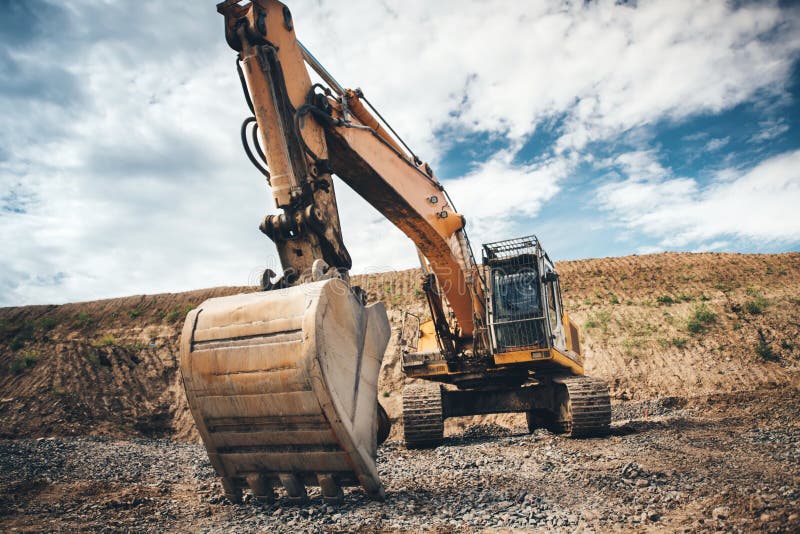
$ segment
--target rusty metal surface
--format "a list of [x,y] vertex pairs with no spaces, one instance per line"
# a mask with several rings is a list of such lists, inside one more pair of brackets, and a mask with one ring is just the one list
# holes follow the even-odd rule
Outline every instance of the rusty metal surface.
[[286,289],[210,299],[188,314],[181,339],[181,370],[191,410],[213,466],[225,482],[228,495],[235,501],[242,488],[249,487],[256,494],[268,499],[264,488],[283,485],[289,493],[299,494],[299,486],[324,484],[325,492],[337,495],[334,486],[361,485],[375,499],[384,495],[375,465],[379,419],[377,399],[377,378],[390,331],[385,309],[381,303],[363,307],[344,280],[332,279]]

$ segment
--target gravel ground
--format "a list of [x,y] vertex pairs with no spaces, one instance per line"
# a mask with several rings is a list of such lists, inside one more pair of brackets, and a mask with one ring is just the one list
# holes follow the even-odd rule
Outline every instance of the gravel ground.
[[788,388],[690,400],[671,398],[645,404],[624,403],[616,406],[613,434],[604,439],[571,440],[540,430],[532,434],[490,426],[472,426],[434,450],[410,451],[395,441],[380,447],[378,465],[387,490],[386,503],[369,502],[358,488],[346,492],[345,504],[335,507],[323,504],[318,491],[311,491],[309,504],[294,507],[283,497],[270,506],[249,499],[239,506],[226,503],[201,445],[164,440],[89,438],[50,438],[0,441],[0,531],[90,530],[244,532],[267,530],[276,532],[399,531],[471,532],[482,528],[603,531],[614,530],[687,531],[799,531],[800,461],[800,393]]

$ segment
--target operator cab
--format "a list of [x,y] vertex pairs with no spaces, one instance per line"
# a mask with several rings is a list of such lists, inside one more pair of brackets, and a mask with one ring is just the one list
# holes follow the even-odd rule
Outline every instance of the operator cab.
[[493,354],[517,351],[528,351],[553,347],[565,348],[566,342],[562,320],[562,309],[559,280],[552,262],[542,248],[535,235],[483,245],[483,265],[488,268],[488,278],[487,307]]

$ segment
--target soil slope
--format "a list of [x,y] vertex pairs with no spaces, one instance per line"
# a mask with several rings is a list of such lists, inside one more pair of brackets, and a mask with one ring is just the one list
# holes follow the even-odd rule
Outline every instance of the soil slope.
[[[765,386],[798,383],[800,324],[800,253],[765,255],[667,253],[655,255],[559,262],[566,309],[581,326],[588,373],[609,380],[615,401],[694,396],[756,389]],[[0,309],[0,438],[83,435],[169,437],[184,440],[197,439],[177,373],[178,344],[184,313],[207,298],[254,290],[244,287],[210,289],[177,294],[139,296],[57,306],[31,306]],[[403,379],[396,345],[403,310],[425,313],[417,270],[355,277],[355,282],[387,305],[394,330],[382,370],[379,395],[393,419],[398,420]],[[495,416],[491,420],[511,427],[520,423],[514,416]],[[450,432],[475,420],[450,421]]]

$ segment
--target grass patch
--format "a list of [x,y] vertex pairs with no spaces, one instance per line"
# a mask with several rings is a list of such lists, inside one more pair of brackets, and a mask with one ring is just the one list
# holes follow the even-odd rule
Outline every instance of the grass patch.
[[766,361],[774,361],[778,359],[777,356],[761,332],[759,330],[760,337],[755,349],[756,354]]
[[752,315],[757,315],[762,314],[767,306],[767,301],[761,294],[757,293],[747,293],[754,297],[750,299],[745,302],[744,307],[746,312]]
[[23,355],[13,360],[10,365],[10,370],[12,374],[18,375],[26,370],[34,367],[38,360],[38,355],[33,351],[26,351]]
[[128,315],[130,319],[135,319],[142,315],[142,311],[137,309],[132,309],[134,310],[128,310]]
[[689,341],[685,338],[679,337],[676,337],[672,338],[672,345],[679,349],[681,349],[685,348],[688,342]]
[[53,317],[44,317],[39,320],[40,327],[46,331],[50,331],[56,327],[59,321]]
[[91,321],[91,317],[88,313],[84,312],[79,312],[74,317],[74,323],[76,327],[82,328],[86,327]]
[[606,333],[607,331],[611,316],[609,311],[601,309],[592,314],[590,314],[584,324],[587,329],[597,328],[601,329],[603,333]]
[[99,365],[100,361],[100,357],[98,352],[95,350],[90,350],[86,355],[86,359],[93,365]]
[[621,343],[623,355],[630,359],[636,358],[639,354],[638,351],[641,347],[639,342],[633,340],[627,337],[625,337]]
[[693,334],[698,334],[707,330],[709,326],[714,323],[716,319],[716,314],[703,303],[696,306],[687,323],[687,330]]
[[13,333],[13,337],[9,345],[11,350],[14,351],[20,350],[29,341],[33,340],[34,336],[34,323],[26,322]]
[[175,308],[169,312],[164,316],[167,322],[174,322],[179,319],[183,319],[195,306],[191,304],[187,304]]
[[131,351],[138,352],[147,348],[148,348],[148,344],[144,342],[140,341],[135,341],[124,346],[126,349]]
[[676,302],[671,296],[667,295],[661,295],[656,298],[656,302],[659,304],[670,305],[675,303]]
[[108,333],[103,335],[100,339],[95,340],[91,343],[93,347],[104,347],[115,346],[117,345],[117,341],[113,335],[113,334]]
[[613,304],[619,304],[620,302],[618,298],[616,296],[612,295],[610,299],[610,303]]

